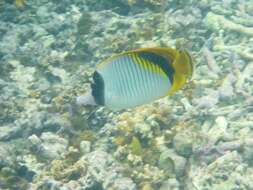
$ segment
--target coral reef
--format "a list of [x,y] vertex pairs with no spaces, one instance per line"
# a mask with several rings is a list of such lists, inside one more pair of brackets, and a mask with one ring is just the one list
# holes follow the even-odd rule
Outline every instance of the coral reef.
[[[253,189],[253,151],[252,147],[253,125],[252,99],[253,85],[253,28],[253,6],[251,0],[200,0],[183,1],[169,0],[113,0],[103,1],[99,0],[73,1],[69,0],[59,1],[5,0],[0,2],[0,189],[16,189],[25,190],[29,189],[126,190],[222,190],[235,189],[246,190]],[[173,96],[164,98],[146,105],[131,109],[114,112],[101,107],[78,107],[74,102],[75,97],[84,93],[88,90],[95,64],[102,59],[116,53],[137,47],[167,46],[188,49],[192,54],[195,68],[192,80],[187,87]]]

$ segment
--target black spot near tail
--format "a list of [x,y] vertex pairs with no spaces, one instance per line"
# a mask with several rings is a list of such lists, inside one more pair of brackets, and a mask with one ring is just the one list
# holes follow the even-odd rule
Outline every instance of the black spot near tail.
[[93,75],[93,83],[91,85],[92,92],[92,96],[94,97],[96,104],[100,105],[104,105],[104,81],[101,75],[96,71],[95,71]]

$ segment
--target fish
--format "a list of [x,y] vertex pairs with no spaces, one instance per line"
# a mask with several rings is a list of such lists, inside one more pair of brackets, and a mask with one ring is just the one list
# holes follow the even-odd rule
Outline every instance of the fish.
[[177,49],[166,47],[154,47],[152,48],[141,48],[120,53],[107,58],[98,64],[97,65],[92,77],[93,81],[90,86],[90,90],[85,94],[76,98],[76,103],[79,105],[95,105],[104,106],[112,110],[119,110],[131,108],[150,103],[164,97],[172,95],[183,87],[191,78],[193,74],[193,63],[192,58],[188,51],[183,49]]

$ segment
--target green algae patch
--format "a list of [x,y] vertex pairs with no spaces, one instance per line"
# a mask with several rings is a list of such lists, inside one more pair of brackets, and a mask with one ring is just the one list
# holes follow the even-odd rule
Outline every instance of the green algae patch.
[[77,115],[71,117],[70,120],[72,125],[74,129],[79,130],[80,130],[84,129],[88,127],[87,124],[87,119],[85,118],[81,115],[77,114]]
[[143,153],[142,148],[142,147],[140,142],[138,138],[137,137],[133,137],[131,142],[129,146],[129,147],[133,154],[141,156],[139,155],[142,155],[142,151]]
[[58,160],[54,160],[52,163],[50,173],[51,171],[51,175],[53,175],[55,180],[60,180],[64,179],[68,181],[72,180],[76,180],[79,179],[83,172],[84,174],[85,172],[85,166],[83,166],[80,164],[76,162],[76,163],[71,164],[65,161]]
[[[94,142],[96,138],[96,134],[91,130],[85,130],[81,132],[80,131],[79,135],[75,135],[70,138],[70,145],[79,150],[81,149],[80,147],[80,143],[83,141],[87,141],[91,143],[91,145],[93,141]],[[76,156],[80,157],[81,155],[80,151]],[[75,155],[72,156],[75,158]],[[71,159],[71,154],[70,157]],[[74,152],[73,154],[75,154]]]

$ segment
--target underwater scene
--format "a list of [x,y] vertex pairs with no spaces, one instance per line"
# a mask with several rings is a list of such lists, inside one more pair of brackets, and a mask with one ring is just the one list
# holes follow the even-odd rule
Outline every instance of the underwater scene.
[[253,190],[253,0],[0,0],[0,190]]

